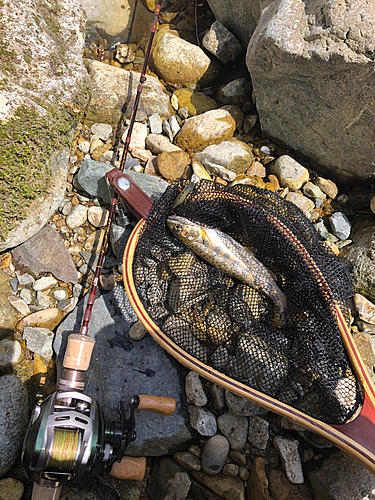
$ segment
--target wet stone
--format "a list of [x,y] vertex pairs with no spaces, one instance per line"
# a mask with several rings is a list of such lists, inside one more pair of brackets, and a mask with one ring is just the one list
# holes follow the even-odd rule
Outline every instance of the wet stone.
[[210,401],[212,403],[213,407],[215,410],[220,411],[224,409],[225,407],[225,393],[224,388],[218,385],[213,383],[214,384],[211,384],[209,389]]
[[248,420],[246,416],[237,415],[232,412],[227,412],[219,417],[217,421],[220,430],[224,436],[228,439],[230,446],[231,450],[241,450],[245,446],[246,442],[247,433],[248,427]]
[[268,480],[266,475],[265,466],[265,459],[261,457],[256,457],[252,463],[247,489],[247,500],[270,500],[270,497],[268,489]]
[[54,337],[53,332],[47,328],[26,326],[23,331],[23,338],[26,342],[27,349],[47,359],[50,359],[53,353],[52,348],[52,344]]
[[270,469],[267,475],[269,483],[269,491],[275,500],[284,500],[288,497],[291,487],[290,483],[286,477],[283,471],[272,469]]
[[201,470],[201,466],[200,461],[196,456],[191,453],[187,452],[179,452],[174,454],[174,459],[177,463],[185,468],[185,469],[197,471]]
[[[237,477],[233,477],[225,475],[221,473],[216,475],[210,475],[200,471],[198,472],[192,472],[191,474],[201,483],[218,495],[220,499],[222,498],[226,500],[245,500],[245,490],[243,481]],[[203,498],[207,498],[206,494]]]
[[218,474],[222,470],[229,451],[229,443],[227,439],[223,436],[219,435],[215,435],[210,438],[207,442],[204,448],[202,456],[202,468],[205,473],[212,475]]
[[17,340],[5,339],[0,340],[0,367],[8,365],[16,365],[20,358],[22,353],[22,349],[20,344]]
[[198,406],[203,406],[207,404],[207,397],[203,387],[202,381],[197,373],[191,370],[186,377],[185,384],[186,396],[188,403]]
[[211,412],[205,409],[193,405],[189,405],[190,423],[191,427],[203,436],[214,436],[217,431],[217,425],[215,417]]
[[249,417],[249,422],[248,439],[251,444],[255,447],[259,449],[265,450],[269,439],[269,422],[262,418],[258,416]]
[[239,472],[239,468],[237,465],[233,464],[225,464],[223,468],[223,474],[233,477],[237,476]]
[[241,480],[246,481],[250,478],[249,477],[250,473],[248,468],[243,466],[239,466],[239,468],[238,475]]

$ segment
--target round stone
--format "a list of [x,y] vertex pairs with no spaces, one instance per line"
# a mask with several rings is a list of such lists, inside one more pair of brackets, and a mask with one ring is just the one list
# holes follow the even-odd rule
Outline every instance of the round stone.
[[138,321],[132,325],[129,331],[129,337],[133,340],[138,341],[142,339],[146,334],[147,330],[144,326],[140,321]]
[[219,473],[222,469],[225,463],[229,450],[229,443],[227,439],[223,436],[219,435],[215,435],[208,440],[203,451],[202,458],[202,467],[203,471],[210,475],[214,475]]
[[0,341],[0,366],[4,366],[10,364],[12,365],[17,364],[22,352],[21,344],[16,340],[6,339],[6,338]]
[[100,139],[104,141],[108,140],[112,135],[112,126],[109,124],[100,123],[96,123],[92,125],[91,129],[91,133],[95,135]]
[[7,477],[0,480],[0,500],[21,500],[24,491],[24,487],[23,483],[11,477]]

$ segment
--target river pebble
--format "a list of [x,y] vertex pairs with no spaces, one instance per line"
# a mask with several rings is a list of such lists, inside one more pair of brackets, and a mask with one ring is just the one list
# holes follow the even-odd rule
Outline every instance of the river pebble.
[[215,435],[210,438],[205,445],[202,456],[202,470],[208,474],[213,475],[217,474],[221,471],[223,467],[229,451],[229,443],[227,439],[223,436],[219,435]]
[[354,296],[354,304],[357,311],[360,319],[367,323],[372,324],[370,325],[375,325],[375,305],[363,296],[357,293]]
[[269,422],[262,418],[258,416],[249,416],[249,424],[248,439],[252,446],[256,447],[256,448],[265,450],[269,439]]
[[98,228],[106,225],[108,220],[109,215],[109,211],[107,209],[100,207],[92,206],[88,208],[87,215],[88,220],[93,226],[98,227]]
[[251,102],[252,86],[250,82],[244,78],[240,78],[231,81],[219,88],[219,89],[216,95],[216,100],[222,105],[236,105],[242,108],[246,102]]
[[105,123],[94,123],[91,127],[91,133],[95,136],[104,141],[107,141],[112,135],[113,134],[112,125]]
[[288,187],[291,191],[296,191],[302,187],[309,179],[309,174],[308,170],[288,155],[282,155],[271,165],[270,169],[271,173],[275,174],[278,178],[282,187]]
[[315,208],[315,206],[314,202],[307,197],[298,192],[291,192],[286,195],[286,200],[290,201],[300,208],[305,214],[305,215],[309,215],[311,211]]
[[332,181],[330,179],[326,179],[321,177],[317,177],[317,178],[314,182],[322,191],[324,193],[330,198],[335,199],[338,193],[338,188],[336,184]]
[[0,480],[0,500],[21,500],[24,490],[24,486],[22,482],[15,479],[11,477],[7,477]]
[[276,436],[274,439],[274,444],[280,455],[285,472],[288,479],[291,483],[298,484],[302,484],[304,481],[304,475],[303,475],[301,458],[298,451],[299,443],[297,440],[289,439],[284,438],[280,436]]
[[49,288],[53,287],[57,284],[57,280],[52,276],[48,276],[40,278],[39,279],[35,281],[32,287],[34,291],[43,291]]
[[174,460],[186,469],[191,470],[197,471],[201,470],[201,464],[199,458],[197,457],[193,454],[189,452],[179,452],[174,454]]
[[140,321],[138,321],[132,325],[129,330],[129,337],[133,340],[138,341],[142,339],[147,333],[147,329],[144,326]]
[[235,60],[239,56],[242,51],[241,45],[235,37],[223,24],[218,21],[215,21],[203,38],[202,43],[205,48],[219,59],[222,63],[226,64]]
[[36,295],[36,297],[35,304],[39,307],[45,309],[49,308],[50,306],[50,297],[45,293],[41,291],[38,291]]
[[346,240],[349,238],[351,231],[351,225],[349,221],[345,215],[341,212],[335,212],[329,219],[330,226],[334,235],[341,240]]
[[246,416],[237,415],[232,412],[227,412],[219,417],[217,421],[218,426],[220,431],[227,439],[230,445],[231,450],[241,450],[245,446],[246,442],[248,427],[248,420]]
[[326,195],[318,186],[313,183],[309,181],[303,187],[303,192],[307,197],[315,199],[322,200],[326,199]]
[[176,151],[181,151],[181,148],[171,143],[169,139],[163,135],[154,133],[147,136],[146,142],[146,146],[155,156],[163,152]]
[[[129,146],[129,152],[135,147],[145,149],[146,143],[146,139],[148,135],[148,130],[147,125],[139,122],[135,122],[133,128],[131,139]],[[127,127],[123,134],[121,139],[123,143],[125,143],[127,135],[129,129]]]
[[28,306],[25,301],[18,297],[13,296],[9,296],[8,299],[11,305],[20,312],[23,316],[27,316],[31,312]]
[[17,364],[20,358],[22,353],[22,349],[20,343],[16,340],[9,339],[5,338],[5,339],[0,340],[0,367],[8,365],[12,365]]
[[67,226],[71,229],[74,229],[84,225],[86,223],[87,219],[87,215],[88,209],[90,207],[80,204],[79,204],[75,206],[66,218],[66,222]]
[[53,353],[52,347],[52,343],[54,338],[53,332],[47,328],[25,326],[23,333],[23,338],[26,342],[27,349],[41,356],[46,359],[50,359]]
[[202,383],[201,379],[197,373],[191,370],[187,375],[185,380],[185,384],[186,396],[188,403],[192,404],[196,406],[205,406],[208,400]]
[[217,431],[217,423],[214,415],[209,411],[201,407],[198,407],[193,405],[189,405],[190,423],[191,427],[203,436],[214,436]]
[[162,119],[159,114],[154,113],[148,117],[148,122],[151,134],[161,134],[162,132],[162,123],[163,125]]

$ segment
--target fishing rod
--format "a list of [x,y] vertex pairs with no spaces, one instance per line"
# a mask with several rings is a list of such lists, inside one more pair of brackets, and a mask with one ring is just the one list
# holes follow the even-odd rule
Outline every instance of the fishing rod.
[[[142,480],[145,474],[146,464],[146,457],[124,457],[125,450],[135,438],[135,409],[144,410],[170,416],[174,412],[176,405],[174,398],[143,395],[133,396],[127,410],[121,400],[118,405],[119,420],[110,422],[106,421],[97,401],[84,393],[84,376],[89,367],[95,341],[88,333],[91,316],[112,224],[119,199],[115,192],[112,199],[109,216],[90,293],[79,334],[70,334],[63,362],[63,373],[58,384],[58,390],[44,401],[38,402],[34,408],[22,448],[22,463],[30,480],[34,482],[32,500],[58,500],[64,481],[80,482],[85,479],[95,463],[99,460],[105,461],[107,471],[116,478]],[[161,0],[158,0],[144,63],[139,83],[119,169],[113,169],[121,176],[124,169],[141,93],[145,82],[148,62],[160,12]],[[127,179],[119,182],[125,189]]]

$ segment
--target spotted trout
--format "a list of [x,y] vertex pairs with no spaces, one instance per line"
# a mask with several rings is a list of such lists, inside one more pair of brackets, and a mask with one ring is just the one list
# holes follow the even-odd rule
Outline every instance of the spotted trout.
[[218,269],[234,278],[238,279],[271,299],[275,305],[274,310],[273,327],[279,327],[283,324],[285,317],[287,305],[285,296],[277,285],[269,270],[248,250],[241,246],[238,242],[228,235],[216,229],[201,226],[185,218],[177,216],[170,216],[167,220],[167,224],[173,234],[189,248],[203,259]]

